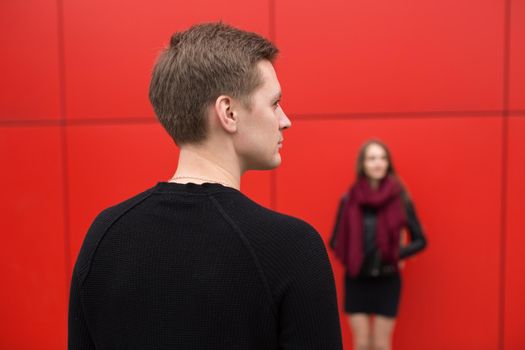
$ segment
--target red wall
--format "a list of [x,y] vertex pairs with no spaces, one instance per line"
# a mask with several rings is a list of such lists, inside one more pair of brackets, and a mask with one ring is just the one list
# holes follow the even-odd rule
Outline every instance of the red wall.
[[[71,268],[86,230],[98,211],[173,175],[179,151],[155,120],[146,95],[153,60],[173,32],[197,22],[220,20],[258,32],[274,40],[282,51],[276,67],[284,90],[283,106],[294,124],[285,134],[282,165],[277,171],[249,173],[243,181],[243,191],[263,205],[306,219],[328,240],[338,199],[353,179],[353,169],[358,146],[369,137],[379,137],[391,146],[397,169],[408,186],[429,239],[428,250],[409,261],[404,271],[404,288],[394,342],[396,349],[525,349],[522,317],[525,313],[525,239],[523,227],[525,159],[525,0],[366,0],[315,2],[292,0],[156,1],[106,0],[7,0],[0,2],[0,160],[3,189],[0,258],[0,349],[65,349],[68,287]],[[335,276],[341,298],[343,273],[341,265],[333,259]],[[351,334],[341,313],[345,348],[351,350]]]

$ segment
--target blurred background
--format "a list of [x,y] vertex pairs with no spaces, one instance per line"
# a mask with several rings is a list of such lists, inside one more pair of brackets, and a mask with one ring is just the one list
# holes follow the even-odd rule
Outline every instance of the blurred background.
[[[103,209],[173,176],[179,151],[155,119],[146,94],[154,59],[173,33],[195,23],[220,20],[259,33],[274,41],[282,51],[276,66],[283,90],[282,106],[294,124],[285,134],[282,166],[276,171],[248,173],[244,179],[241,190],[264,206],[308,220],[328,241],[339,199],[354,179],[354,165],[358,148],[367,138],[378,137],[390,146],[396,168],[409,189],[429,241],[428,249],[406,263],[400,312],[394,336],[394,349],[525,349],[523,322],[525,311],[525,231],[523,226],[525,185],[525,0],[330,0],[320,1],[278,0],[148,0],[0,0],[0,144],[1,217],[0,274],[0,349],[66,349],[67,307],[71,270],[90,221]],[[331,256],[342,310],[343,267]],[[341,312],[345,349],[351,349],[351,333]]]

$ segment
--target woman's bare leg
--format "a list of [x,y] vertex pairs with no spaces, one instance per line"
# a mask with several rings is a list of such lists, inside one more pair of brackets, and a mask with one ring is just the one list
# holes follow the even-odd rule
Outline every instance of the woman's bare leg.
[[360,313],[356,313],[348,316],[349,323],[351,327],[354,347],[353,350],[371,350],[371,342],[370,321],[370,317],[368,314]]
[[394,318],[376,315],[374,319],[373,325],[372,340],[374,350],[391,350],[391,346],[392,336],[395,324],[396,319]]

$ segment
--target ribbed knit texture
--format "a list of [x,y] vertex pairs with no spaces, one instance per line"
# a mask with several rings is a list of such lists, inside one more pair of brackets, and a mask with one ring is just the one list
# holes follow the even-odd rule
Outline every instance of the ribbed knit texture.
[[324,349],[342,349],[337,303],[332,271],[322,239],[310,225],[295,218],[279,214],[258,205],[236,190],[216,184],[178,184],[161,182],[151,189],[104,211],[96,218],[87,234],[75,266],[71,286],[69,317],[69,349],[200,349]]

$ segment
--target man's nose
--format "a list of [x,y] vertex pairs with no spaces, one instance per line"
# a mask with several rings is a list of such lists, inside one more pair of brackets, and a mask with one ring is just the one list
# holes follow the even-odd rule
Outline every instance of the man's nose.
[[280,106],[279,108],[279,125],[281,130],[290,128],[291,126],[291,122],[290,120],[284,112],[282,108]]

